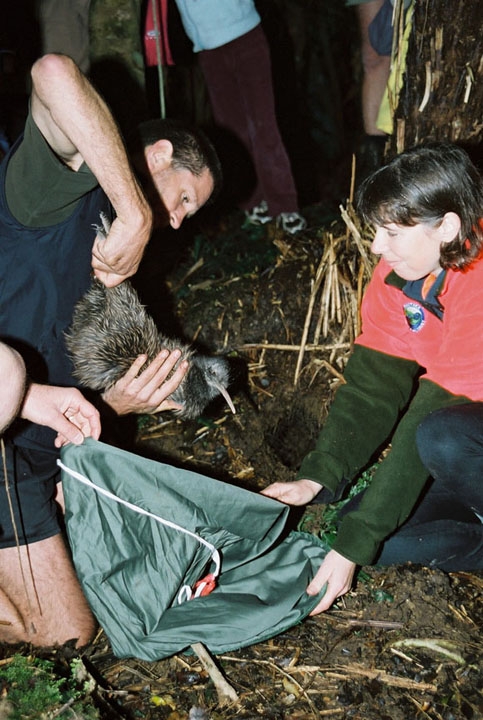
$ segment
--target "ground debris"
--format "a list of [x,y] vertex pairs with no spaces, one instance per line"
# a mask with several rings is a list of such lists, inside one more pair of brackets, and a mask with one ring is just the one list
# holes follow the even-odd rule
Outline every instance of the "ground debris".
[[[326,613],[307,620],[266,642],[216,657],[216,662],[238,696],[239,703],[221,707],[214,684],[197,656],[186,653],[151,663],[132,658],[115,658],[103,630],[81,656],[89,672],[97,681],[100,716],[105,720],[256,720],[317,720],[321,718],[364,720],[477,720],[483,717],[483,665],[481,658],[483,615],[483,573],[446,573],[410,565],[388,568],[362,568],[353,589]],[[256,239],[260,252],[267,250],[268,266],[260,266],[257,272],[242,272],[232,267],[237,283],[227,283],[228,272],[216,273],[204,290],[198,286],[214,272],[207,248],[202,249],[206,261],[195,266],[193,257],[175,272],[172,286],[193,267],[186,281],[197,285],[193,298],[188,289],[177,298],[178,317],[189,339],[195,337],[213,352],[222,347],[247,369],[234,399],[238,414],[234,416],[217,407],[198,421],[179,422],[167,413],[141,420],[138,441],[141,452],[255,491],[276,480],[290,480],[304,455],[312,447],[329,406],[350,346],[348,327],[334,323],[327,338],[318,337],[317,348],[311,349],[319,314],[313,311],[296,388],[293,382],[307,314],[310,286],[324,252],[325,235],[310,231],[295,240],[283,238],[283,256],[270,237]],[[305,516],[304,530],[320,534],[324,531],[323,506]],[[65,653],[66,663],[80,654],[71,648],[52,650],[56,658]],[[0,646],[0,661],[13,655],[13,648]],[[443,648],[457,651],[465,664],[441,652]],[[330,228],[333,238],[343,237],[345,229]],[[210,238],[212,254],[217,250],[215,235]],[[20,649],[27,654],[38,652],[29,647]],[[223,287],[215,280],[223,276]],[[428,647],[415,646],[425,640]]]

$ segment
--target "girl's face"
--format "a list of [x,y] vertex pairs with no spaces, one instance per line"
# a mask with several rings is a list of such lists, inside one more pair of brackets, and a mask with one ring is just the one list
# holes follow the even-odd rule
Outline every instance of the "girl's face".
[[404,226],[392,223],[381,226],[376,226],[376,234],[371,246],[371,251],[375,254],[381,256],[401,278],[408,280],[417,280],[431,273],[439,274],[442,269],[440,262],[440,252],[441,244],[448,241],[442,235],[441,226],[435,227],[421,223],[411,226]]

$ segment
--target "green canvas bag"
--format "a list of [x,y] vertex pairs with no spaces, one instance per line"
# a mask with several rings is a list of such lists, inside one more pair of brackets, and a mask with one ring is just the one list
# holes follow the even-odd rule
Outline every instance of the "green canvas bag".
[[87,438],[81,446],[68,445],[62,449],[60,462],[66,508],[66,527],[78,577],[91,608],[105,632],[116,655],[154,661],[177,653],[200,641],[215,654],[236,649],[265,640],[287,629],[306,617],[318,603],[323,593],[311,598],[305,591],[328,550],[313,535],[287,530],[289,507],[267,497],[199,474],[147,459]]

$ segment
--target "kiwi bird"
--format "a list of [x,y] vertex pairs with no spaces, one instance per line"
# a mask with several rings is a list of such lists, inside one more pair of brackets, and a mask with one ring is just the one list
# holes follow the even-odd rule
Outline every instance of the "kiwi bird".
[[[182,407],[174,412],[182,418],[191,419],[199,416],[211,401],[221,394],[234,414],[235,408],[227,390],[230,382],[230,367],[225,357],[202,355],[190,345],[166,336],[159,332],[154,321],[140,301],[135,289],[127,279],[116,287],[108,288],[95,278],[90,288],[77,304],[74,310],[72,323],[66,334],[66,345],[74,366],[74,375],[84,387],[99,391],[108,390],[125,374],[139,355],[146,354],[148,364],[162,349],[173,350],[177,348],[181,351],[180,363],[184,359],[189,361],[188,370],[179,386],[169,397]],[[96,229],[99,234],[106,236],[110,227],[106,217],[102,213],[101,218],[102,225]]]

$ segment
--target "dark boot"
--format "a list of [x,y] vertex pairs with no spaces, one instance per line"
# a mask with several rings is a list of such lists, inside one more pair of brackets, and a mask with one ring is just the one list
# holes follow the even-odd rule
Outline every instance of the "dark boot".
[[388,137],[387,135],[370,135],[366,134],[361,141],[356,156],[356,185],[359,186],[363,180],[384,164],[385,147]]

